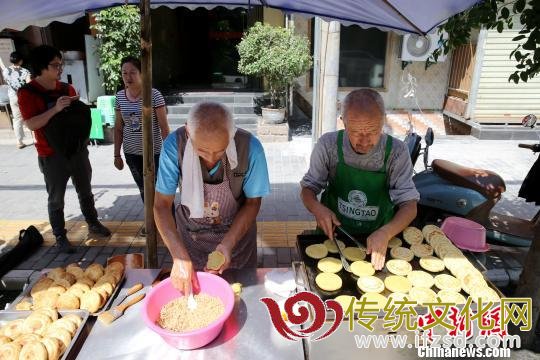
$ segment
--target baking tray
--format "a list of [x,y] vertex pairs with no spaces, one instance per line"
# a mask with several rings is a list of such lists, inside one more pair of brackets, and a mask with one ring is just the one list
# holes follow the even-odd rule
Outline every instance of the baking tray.
[[[50,269],[46,269],[41,272],[41,276],[34,279],[30,284],[26,286],[21,293],[7,308],[7,310],[12,311],[22,311],[16,309],[16,305],[24,300],[32,302],[32,298],[30,294],[31,290],[36,283],[40,280],[45,277],[47,273]],[[121,288],[125,280],[125,270],[121,278],[114,289],[111,295],[106,302],[97,312],[93,313],[89,313],[90,316],[98,316],[102,312],[110,309],[112,302],[117,295]]]
[[[307,283],[306,286],[307,290],[315,293],[324,300],[333,299],[339,295],[351,295],[358,298],[364,293],[357,288],[357,277],[343,269],[337,273],[342,279],[343,285],[340,290],[333,292],[328,292],[321,289],[315,284],[315,278],[320,272],[317,268],[318,261],[307,256],[305,252],[306,247],[313,244],[321,243],[327,239],[326,235],[302,234],[297,236],[296,245],[300,260],[304,263],[304,267],[298,270],[305,271],[303,275]],[[384,267],[381,271],[376,272],[375,276],[384,281],[385,276],[390,275]],[[336,236],[336,238],[344,242],[346,246],[356,246],[351,240],[345,237]],[[488,279],[484,277],[488,285],[497,292],[500,297],[505,297],[496,286]],[[425,270],[420,267],[418,260],[416,257],[410,262],[414,270]],[[420,315],[427,312],[427,308],[423,306],[414,307]],[[365,245],[367,236],[357,236],[358,240]],[[381,294],[387,297],[392,293],[386,288]],[[335,254],[329,253],[328,256],[339,259],[339,254]],[[436,275],[445,273],[451,275],[447,268],[443,271],[435,274]],[[471,309],[476,310],[476,303],[471,303]],[[467,298],[468,294],[461,290],[461,294]],[[386,259],[391,259],[388,249]],[[431,289],[437,292],[437,289],[434,285]],[[365,260],[369,262],[369,255]],[[466,251],[463,251],[465,255]]]
[[[76,358],[85,340],[89,334],[91,329],[88,323],[89,315],[88,311],[84,310],[60,310],[59,313],[62,317],[69,314],[76,314],[82,318],[81,324],[77,329],[73,337],[69,346],[59,360],[71,360]],[[0,327],[4,326],[8,322],[10,321],[28,317],[34,311],[15,311],[5,310],[0,312]]]

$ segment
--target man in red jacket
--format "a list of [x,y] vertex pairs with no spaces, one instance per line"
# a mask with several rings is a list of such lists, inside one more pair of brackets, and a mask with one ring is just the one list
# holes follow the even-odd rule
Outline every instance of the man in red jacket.
[[62,56],[58,50],[52,47],[44,45],[34,49],[31,54],[31,62],[34,78],[31,82],[18,91],[18,99],[21,112],[26,125],[35,135],[35,145],[38,152],[38,160],[40,169],[43,174],[48,195],[48,210],[50,223],[56,239],[56,244],[62,252],[74,252],[66,236],[64,213],[64,197],[68,180],[71,178],[78,195],[81,210],[89,226],[89,232],[104,236],[109,236],[111,231],[99,222],[91,187],[91,177],[92,169],[90,164],[86,144],[82,149],[71,156],[67,157],[52,148],[46,139],[44,129],[54,116],[70,105],[72,101],[79,99],[72,85],[63,84],[59,80],[63,69]]

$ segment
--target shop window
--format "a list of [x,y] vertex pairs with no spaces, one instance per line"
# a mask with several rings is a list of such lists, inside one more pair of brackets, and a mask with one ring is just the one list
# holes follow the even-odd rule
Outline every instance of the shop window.
[[388,33],[375,29],[363,29],[355,25],[350,26],[341,26],[340,39],[339,82],[339,87],[354,88],[359,87],[380,88],[384,88],[384,76],[386,57],[387,41]]

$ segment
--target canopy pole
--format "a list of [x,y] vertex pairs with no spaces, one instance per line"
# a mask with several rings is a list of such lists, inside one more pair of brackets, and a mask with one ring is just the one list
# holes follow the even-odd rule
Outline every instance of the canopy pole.
[[321,66],[321,20],[318,16],[313,19],[314,23],[314,35],[313,33],[314,43],[313,68],[312,104],[312,147],[316,144],[320,135],[320,113],[319,109],[321,105],[319,101],[320,97]]
[[[288,119],[293,117],[294,103],[294,87],[292,84],[287,87],[287,92],[288,94],[286,102],[287,108],[287,115]],[[293,15],[289,13],[287,13],[285,17],[285,27],[288,29],[292,29],[290,30],[294,33],[295,31],[295,27]]]
[[336,130],[337,116],[338,92],[339,61],[340,43],[340,23],[335,21],[327,22],[317,17],[316,16],[314,36],[315,41],[314,48],[314,56],[315,60],[313,90],[313,114],[312,127],[313,145],[317,142],[320,136],[325,133]]
[[141,39],[142,91],[142,97],[143,101],[142,108],[143,153],[144,195],[144,207],[146,234],[146,256],[145,258],[146,268],[158,268],[157,253],[157,245],[156,230],[153,213],[153,209],[155,185],[155,172],[153,150],[152,121],[152,54],[151,31],[150,0],[140,0],[141,24]]

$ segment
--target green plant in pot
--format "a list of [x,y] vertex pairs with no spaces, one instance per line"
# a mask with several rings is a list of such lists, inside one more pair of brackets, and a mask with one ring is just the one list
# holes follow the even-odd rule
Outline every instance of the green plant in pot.
[[305,73],[311,68],[312,61],[308,39],[303,36],[294,34],[292,29],[271,26],[265,24],[257,23],[245,33],[237,48],[240,56],[238,67],[239,72],[246,75],[259,76],[264,78],[269,89],[270,99],[270,108],[263,108],[263,122],[268,123],[279,123],[284,120],[285,112],[285,106],[284,96],[288,86],[292,85],[295,79]]

